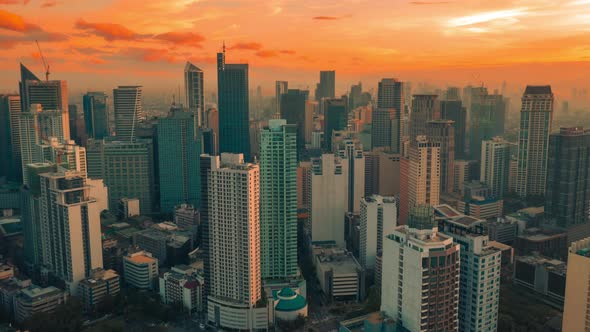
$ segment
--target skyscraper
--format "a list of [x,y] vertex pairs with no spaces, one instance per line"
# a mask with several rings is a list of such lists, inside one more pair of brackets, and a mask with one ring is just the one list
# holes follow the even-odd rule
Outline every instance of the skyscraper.
[[472,90],[471,99],[471,104],[469,118],[469,150],[471,159],[476,160],[481,157],[481,141],[488,140],[496,136],[500,136],[504,135],[504,125],[506,108],[506,104],[502,95],[495,94],[489,95],[486,88],[483,87]]
[[89,276],[91,270],[102,267],[102,249],[99,205],[98,200],[106,200],[105,196],[97,195],[93,188],[87,185],[84,172],[70,171],[60,171],[53,173],[40,174],[40,219],[43,247],[43,264],[58,277],[64,281],[72,294],[77,294],[77,283]]
[[455,152],[455,145],[454,122],[451,120],[432,120],[427,123],[427,136],[430,141],[440,144],[440,193],[452,193],[454,186],[454,174]]
[[22,175],[21,166],[20,138],[19,123],[21,108],[20,97],[17,95],[0,95],[0,156],[3,156],[0,161],[0,174],[14,180],[20,179]]
[[324,98],[335,98],[335,71],[320,71],[320,81],[317,86],[315,93],[315,97],[317,101],[321,101],[323,97]]
[[495,137],[491,140],[484,140],[482,143],[481,154],[480,181],[486,183],[489,187],[491,189],[492,197],[501,199],[508,191],[508,187],[511,155],[510,154],[511,144],[500,137]]
[[397,200],[393,197],[370,195],[362,198],[360,206],[360,230],[359,253],[359,263],[366,269],[375,269],[377,255],[381,254],[383,250],[383,243],[384,237],[392,232],[397,225]]
[[522,101],[518,153],[517,193],[522,197],[529,196],[544,195],[547,175],[547,169],[549,136],[552,127],[553,113],[553,105],[554,97],[550,86],[527,86],[523,95]]
[[590,291],[588,287],[588,277],[590,274],[590,238],[586,238],[579,241],[573,242],[569,249],[567,264],[567,275],[565,289],[565,302],[564,306],[562,331],[586,331],[590,330],[590,322],[588,310],[590,307]]
[[466,109],[462,104],[461,100],[443,100],[440,105],[441,111],[441,118],[454,121],[455,145],[455,159],[461,159],[465,158],[466,142],[465,144],[467,114]]
[[68,100],[67,85],[66,81],[52,80],[43,81],[38,78],[21,63],[21,80],[19,84],[20,88],[21,104],[21,109],[25,112],[29,112],[30,106],[34,104],[41,104],[43,110],[56,110],[68,113]]
[[251,157],[250,137],[249,128],[249,102],[248,79],[248,64],[226,64],[225,59],[225,46],[223,52],[217,54],[218,94],[219,122],[219,152],[242,153],[248,161]]
[[163,171],[159,172],[160,194],[160,208],[162,213],[169,213],[173,211],[174,207],[182,203],[187,203],[198,207],[200,203],[200,170],[199,163],[201,151],[200,137],[195,135],[199,132],[194,119],[197,114],[190,112],[184,112],[179,108],[172,108],[168,117],[160,119],[157,125],[157,141],[159,169]]
[[[208,200],[210,277],[211,283],[208,301],[208,319],[219,327],[249,330],[260,328],[260,324],[268,325],[268,319],[265,315],[267,311],[267,307],[255,308],[261,296],[260,251],[260,174],[259,165],[244,163],[242,154],[232,154],[222,153],[221,158],[215,158],[208,176],[208,184],[209,196]],[[266,320],[257,318],[261,313]]]
[[408,225],[399,226],[384,239],[382,282],[381,310],[388,316],[397,319],[408,331],[458,331],[458,321],[460,268],[460,246],[453,243],[453,238],[439,232],[435,224],[431,206],[417,206],[412,209]]
[[276,81],[275,84],[275,108],[276,106],[275,113],[276,115],[282,114],[281,106],[282,100],[281,102],[282,95],[287,93],[288,91],[288,81]]
[[184,82],[186,102],[186,107],[195,115],[193,119],[195,120],[196,128],[207,126],[205,113],[204,100],[204,74],[202,70],[190,62],[187,62],[184,69]]
[[365,185],[365,160],[362,146],[358,140],[348,133],[343,133],[337,142],[333,142],[334,149],[334,153],[340,157],[342,161],[347,163],[348,174],[347,197],[347,203],[346,212],[351,213],[358,214],[360,210],[360,203],[361,199],[364,195]]
[[88,138],[101,139],[110,135],[109,122],[108,96],[103,92],[88,92],[83,97],[84,118],[86,131]]
[[346,130],[348,120],[347,105],[347,97],[343,97],[340,99],[328,99],[324,100],[324,147],[324,151],[332,151],[332,135],[334,131]]
[[262,278],[281,279],[286,279],[297,275],[297,180],[296,125],[288,124],[286,120],[277,119],[269,121],[269,126],[261,131],[260,172],[260,198],[261,208],[260,215],[261,241],[260,245],[261,251],[261,270]]
[[113,90],[115,125],[115,130],[118,140],[127,141],[133,141],[136,137],[136,131],[140,123],[144,117],[142,105],[142,86],[120,86]]
[[306,108],[309,92],[305,90],[289,89],[286,93],[282,94],[280,98],[281,99],[280,110],[281,119],[285,119],[288,124],[296,125],[297,129],[297,149],[298,155],[300,158],[305,149],[305,130],[307,126],[311,126],[311,124],[307,123],[306,114]]
[[547,180],[545,200],[545,215],[549,221],[559,227],[566,228],[588,222],[590,207],[590,131],[578,126],[570,128],[560,128],[560,132],[551,134],[549,140],[549,148],[547,170]]
[[372,148],[385,147],[395,153],[399,153],[401,141],[401,116],[404,106],[403,87],[402,82],[392,78],[385,78],[380,81],[378,85],[377,107],[372,114]]
[[426,127],[428,121],[441,119],[440,104],[437,99],[438,95],[414,95],[412,101],[412,111],[410,115],[410,145],[415,145],[417,136],[427,134]]

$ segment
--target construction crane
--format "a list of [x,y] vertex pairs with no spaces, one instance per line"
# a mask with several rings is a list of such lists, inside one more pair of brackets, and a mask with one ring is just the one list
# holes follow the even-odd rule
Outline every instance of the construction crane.
[[39,44],[37,40],[35,40],[36,43],[38,48],[41,59],[42,60],[45,71],[45,76],[47,82],[49,79],[50,72],[50,68],[48,64],[46,62]]

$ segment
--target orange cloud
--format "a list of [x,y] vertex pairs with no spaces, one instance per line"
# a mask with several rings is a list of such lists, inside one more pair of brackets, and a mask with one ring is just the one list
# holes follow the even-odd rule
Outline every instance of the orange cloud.
[[168,33],[161,34],[154,37],[156,39],[165,41],[169,42],[173,44],[197,47],[202,48],[202,42],[206,39],[201,35],[196,33],[188,32],[166,32]]
[[296,54],[296,51],[294,50],[280,50],[280,53],[285,54],[291,55]]
[[254,50],[258,51],[258,50],[262,49],[262,45],[260,43],[254,42],[241,42],[243,43],[239,43],[232,45],[234,46],[229,47],[230,50]]
[[19,1],[21,0],[0,0],[0,5],[8,5],[19,4],[21,3],[25,5],[28,4],[29,0]]
[[449,1],[413,1],[409,3],[413,5],[439,5],[452,3]]
[[57,5],[57,1],[53,0],[48,0],[41,4],[41,8],[46,8],[53,7]]
[[171,54],[168,50],[164,49],[146,48],[131,48],[124,51],[124,54],[132,58],[137,60],[141,60],[145,62],[155,62],[178,63],[179,61],[175,55]]
[[256,52],[255,55],[261,57],[266,58],[278,56],[277,52],[272,50],[263,50]]
[[76,28],[89,31],[110,41],[117,40],[131,40],[136,39],[141,36],[122,25],[113,23],[93,23],[87,22],[83,19],[79,19],[75,25]]
[[311,19],[316,20],[336,20],[340,19],[340,17],[330,16],[316,16]]
[[39,27],[31,24],[27,24],[21,16],[8,12],[9,11],[0,10],[0,29],[3,29],[20,32],[25,32],[34,29],[38,29]]

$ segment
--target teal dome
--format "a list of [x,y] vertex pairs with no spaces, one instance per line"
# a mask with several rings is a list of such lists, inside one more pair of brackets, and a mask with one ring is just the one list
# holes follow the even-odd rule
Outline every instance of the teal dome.
[[277,294],[278,298],[278,302],[276,306],[275,305],[275,310],[280,311],[297,311],[302,309],[306,307],[307,305],[306,299],[302,296],[294,291],[289,287],[284,288]]

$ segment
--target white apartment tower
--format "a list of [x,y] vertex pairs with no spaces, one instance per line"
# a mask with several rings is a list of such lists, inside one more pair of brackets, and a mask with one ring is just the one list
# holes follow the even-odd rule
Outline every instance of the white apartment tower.
[[481,156],[480,181],[485,183],[490,187],[493,197],[498,198],[502,198],[509,190],[510,156],[510,148],[511,144],[500,137],[495,137],[491,140],[486,140],[482,141]]
[[393,197],[374,195],[361,198],[360,215],[360,246],[359,263],[366,269],[374,269],[376,264],[376,257],[383,251],[383,238],[394,230],[397,225],[397,200]]

